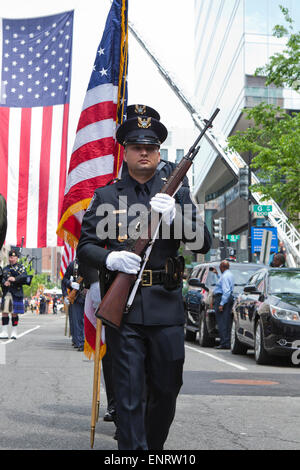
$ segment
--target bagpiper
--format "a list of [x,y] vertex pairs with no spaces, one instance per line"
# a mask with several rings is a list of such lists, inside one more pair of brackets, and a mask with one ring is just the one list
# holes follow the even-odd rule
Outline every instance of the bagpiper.
[[2,287],[3,294],[1,306],[2,314],[2,330],[0,333],[0,339],[8,339],[9,314],[11,314],[12,323],[11,338],[13,339],[17,339],[17,328],[19,319],[19,315],[24,313],[23,292],[23,284],[29,284],[31,280],[31,276],[28,276],[24,265],[19,260],[19,254],[17,250],[13,249],[9,251],[9,264],[3,268]]

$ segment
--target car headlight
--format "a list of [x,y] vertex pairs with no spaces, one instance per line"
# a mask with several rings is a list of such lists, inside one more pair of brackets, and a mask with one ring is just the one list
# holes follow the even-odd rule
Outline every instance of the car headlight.
[[300,317],[299,313],[296,312],[291,310],[278,308],[279,307],[270,306],[272,315],[276,318],[281,320],[294,321],[298,322],[300,321]]

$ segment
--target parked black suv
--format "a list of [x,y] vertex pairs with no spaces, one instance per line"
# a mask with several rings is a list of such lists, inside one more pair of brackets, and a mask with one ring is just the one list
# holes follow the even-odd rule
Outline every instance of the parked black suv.
[[[214,267],[220,275],[221,273],[219,269],[220,261],[215,262],[200,264],[194,267],[187,281],[189,286],[185,298],[185,339],[189,341],[195,341],[198,331],[199,333],[198,339],[200,345],[204,347],[214,346],[216,338],[218,338],[218,330],[216,322],[215,313],[213,309],[213,291],[218,278],[212,270]],[[231,262],[230,267],[234,277],[235,285],[233,294],[235,298],[242,290],[253,273],[262,267],[261,265],[249,263],[241,263]]]
[[265,267],[253,275],[235,301],[233,308],[233,320],[231,334],[231,350],[233,354],[245,354],[249,348],[254,350],[255,359],[258,364],[266,364],[272,362],[273,356],[284,355],[291,356],[300,346],[300,268],[275,268]]

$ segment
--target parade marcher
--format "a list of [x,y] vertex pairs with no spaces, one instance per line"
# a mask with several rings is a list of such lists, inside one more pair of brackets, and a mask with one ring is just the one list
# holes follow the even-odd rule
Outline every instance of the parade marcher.
[[70,329],[72,338],[72,342],[74,346],[79,351],[84,351],[84,314],[85,292],[82,282],[80,285],[76,280],[81,277],[80,266],[76,258],[75,261],[71,261],[66,270],[61,284],[64,297],[68,297],[68,289],[71,290],[75,289],[78,292],[75,297],[74,303],[69,303],[69,309]]
[[54,296],[53,301],[53,314],[57,314],[57,304],[58,300],[56,296]]
[[9,313],[11,316],[12,322],[11,339],[17,339],[17,328],[20,314],[24,314],[23,289],[23,285],[29,282],[26,270],[23,264],[18,261],[19,252],[14,249],[9,251],[9,264],[3,268],[2,289],[3,293],[2,302],[2,330],[0,334],[0,339],[4,339],[8,338]]
[[[220,339],[220,344],[215,348],[220,349],[230,349],[231,314],[231,310],[233,305],[233,298],[234,280],[232,272],[230,270],[230,263],[226,260],[221,262],[219,267],[221,272],[214,291],[214,309],[216,317]],[[215,268],[212,271],[218,274]]]
[[[136,274],[140,268],[141,258],[126,249],[126,241],[130,233],[129,228],[139,229],[136,223],[136,213],[132,213],[133,204],[138,204],[142,213],[151,207],[154,214],[161,213],[163,221],[159,238],[155,242],[145,269],[142,282],[138,289],[129,313],[124,315],[121,327],[117,329],[107,326],[105,330],[107,343],[113,357],[113,379],[117,418],[117,437],[119,450],[162,450],[175,415],[176,401],[182,382],[184,355],[184,310],[182,296],[181,261],[178,257],[178,250],[182,240],[195,252],[206,253],[211,246],[211,237],[190,197],[187,177],[174,198],[165,194],[158,194],[166,180],[159,169],[161,143],[167,138],[167,129],[159,120],[159,114],[148,107],[144,107],[144,115],[139,109],[136,117],[130,117],[117,130],[117,141],[125,147],[124,156],[128,171],[115,183],[96,190],[83,219],[80,239],[77,249],[77,256],[96,269],[104,270],[107,276],[107,289],[117,272]],[[193,228],[194,236],[186,237],[185,227]],[[174,268],[174,274],[166,273],[166,263]],[[175,232],[178,227],[183,228],[180,236]],[[109,228],[106,237],[101,226]],[[107,209],[106,213],[101,210],[103,203]],[[113,229],[110,233],[110,218]],[[176,166],[168,163],[167,168]],[[202,233],[200,238],[194,233]],[[105,223],[105,213],[108,217]]]
[[39,313],[41,314],[45,314],[46,310],[46,299],[44,295],[42,294],[41,293],[39,300]]

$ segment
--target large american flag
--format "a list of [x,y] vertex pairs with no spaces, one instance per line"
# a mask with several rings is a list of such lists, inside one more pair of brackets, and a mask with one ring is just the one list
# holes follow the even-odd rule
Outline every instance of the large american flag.
[[[80,234],[82,218],[96,189],[109,183],[120,171],[123,155],[121,146],[115,141],[116,129],[123,121],[127,107],[127,76],[128,54],[128,0],[113,0],[106,22],[102,38],[97,53],[79,121],[74,145],[70,161],[64,197],[61,219],[56,232],[71,245],[76,247]],[[94,308],[86,302],[84,316],[85,343],[84,352],[89,357],[94,354],[96,335],[96,320]],[[105,352],[104,336],[102,336],[100,353],[102,358]]]
[[70,88],[72,39],[73,31],[73,10],[65,13],[45,17],[25,19],[0,19],[1,100],[0,105],[0,191],[7,200],[8,226],[6,241],[12,245],[19,245],[24,235],[24,246],[32,248],[61,245],[55,232],[59,218],[66,178],[67,154],[67,140]]
[[96,188],[103,186],[117,176],[120,170],[123,155],[121,146],[117,143],[115,138],[117,126],[121,123],[126,112],[127,100],[127,83],[126,79],[128,59],[127,55],[128,47],[128,0],[114,0],[110,9],[101,41],[97,50],[96,57],[79,121],[69,166],[63,203],[62,214],[57,233],[72,245],[76,245],[79,239],[82,219]]

